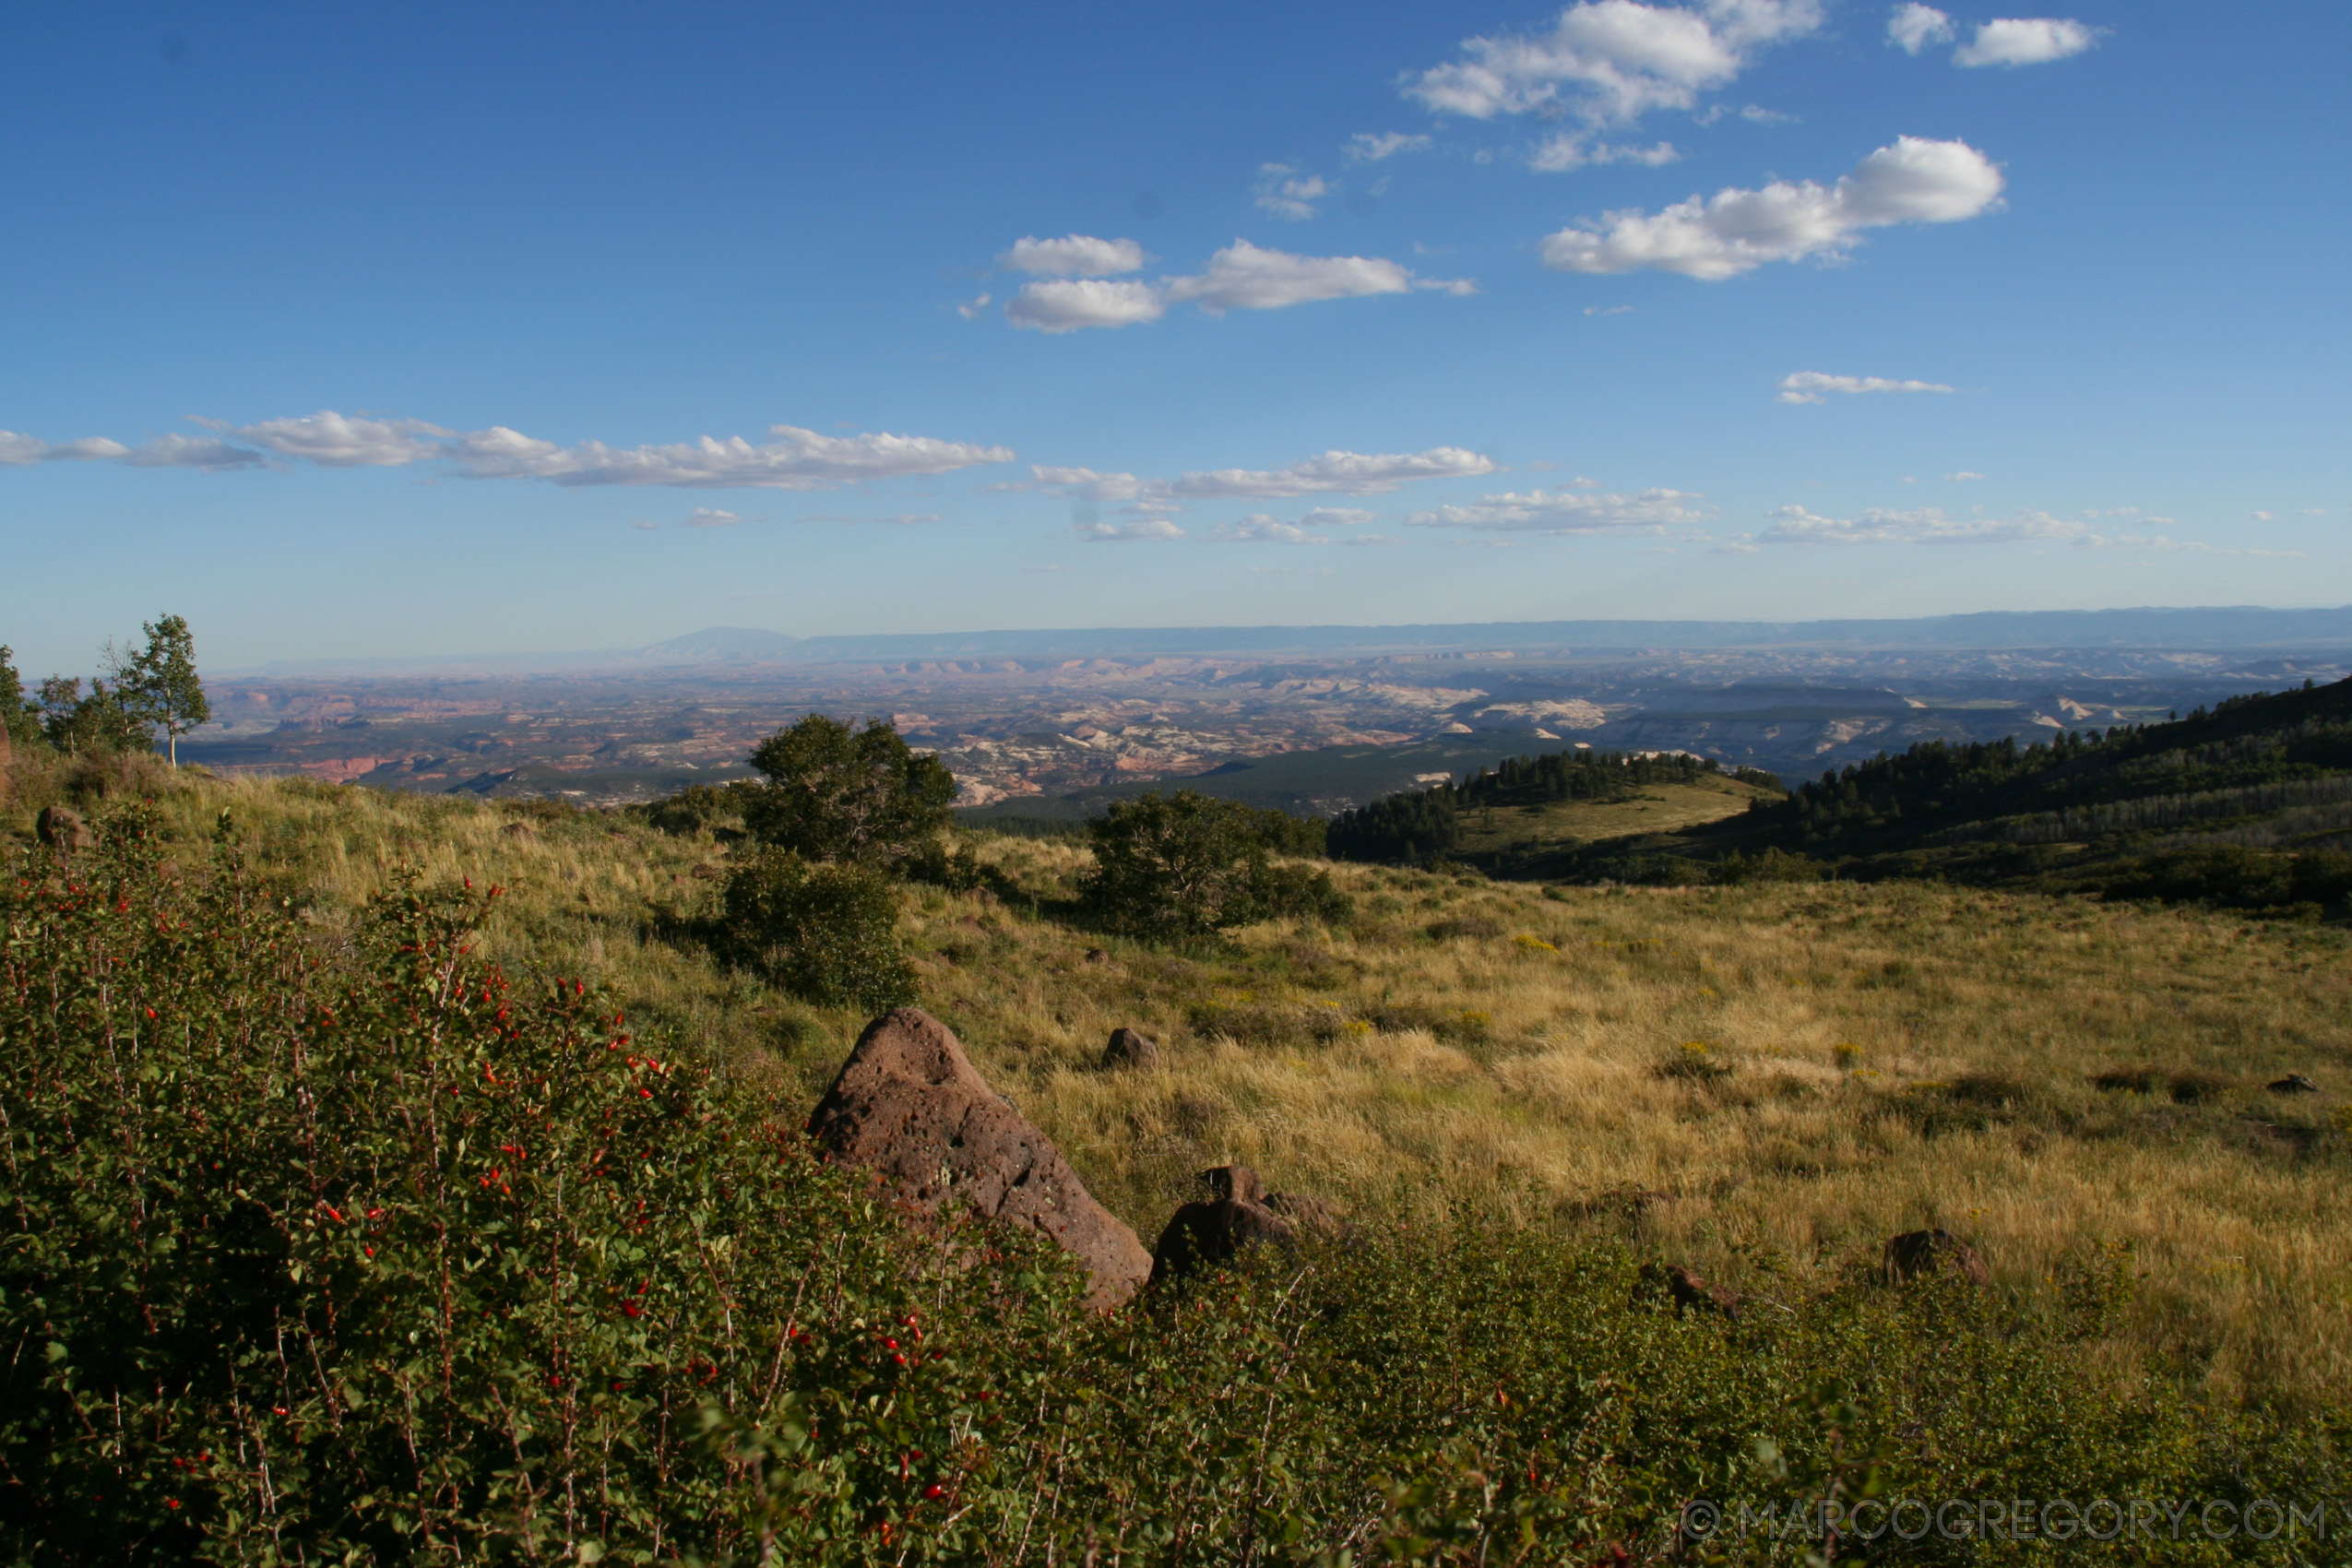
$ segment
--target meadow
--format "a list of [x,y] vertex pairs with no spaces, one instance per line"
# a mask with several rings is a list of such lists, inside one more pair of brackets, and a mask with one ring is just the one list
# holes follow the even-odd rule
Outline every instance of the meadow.
[[[1356,913],[1333,930],[1267,923],[1189,951],[1147,948],[1048,918],[1087,862],[1079,842],[972,836],[1017,894],[911,888],[906,916],[926,1006],[955,1027],[983,1073],[1058,1143],[1092,1190],[1149,1241],[1203,1167],[1231,1161],[1409,1230],[1470,1209],[1552,1231],[1614,1239],[1770,1302],[1853,1279],[1895,1232],[1939,1224],[1980,1248],[2002,1292],[2057,1310],[2064,1281],[2112,1263],[2132,1287],[2087,1357],[2122,1384],[2155,1366],[2204,1397],[2291,1407],[2352,1384],[2352,1222],[2339,1200],[2349,1145],[2341,1090],[2352,1078],[2352,973],[2341,928],[2146,906],[1901,884],[1771,884],[1705,888],[1563,888],[1350,864],[1330,868]],[[784,1104],[814,1104],[864,1019],[802,1004],[659,934],[715,898],[730,849],[707,836],[670,837],[626,814],[212,778],[149,765],[20,761],[15,831],[48,799],[151,796],[169,843],[192,862],[224,839],[269,877],[322,943],[346,937],[363,901],[402,866],[506,889],[484,948],[515,972],[586,975],[625,1001],[630,1018]],[[1139,1027],[1163,1046],[1158,1070],[1109,1075],[1095,1062],[1116,1026]],[[2290,1072],[2310,1075],[2324,1093],[2281,1097],[2263,1086]]]

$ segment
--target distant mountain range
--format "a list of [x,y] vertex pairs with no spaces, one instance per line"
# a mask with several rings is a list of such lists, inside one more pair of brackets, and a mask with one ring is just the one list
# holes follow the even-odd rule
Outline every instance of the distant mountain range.
[[1966,649],[2156,648],[2239,650],[2352,647],[2352,607],[2290,610],[2252,607],[2147,608],[2099,611],[1996,612],[1928,618],[1759,622],[1587,620],[1370,626],[1158,627],[906,633],[801,637],[754,628],[713,627],[634,650],[343,660],[277,660],[236,674],[279,676],[379,673],[412,671],[514,672],[926,661],[1015,661],[1299,654],[1425,656],[1453,652],[1586,652],[1823,647]]

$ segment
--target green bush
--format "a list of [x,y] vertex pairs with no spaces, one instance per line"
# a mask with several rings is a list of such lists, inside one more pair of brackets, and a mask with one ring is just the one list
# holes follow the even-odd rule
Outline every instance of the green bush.
[[936,755],[913,753],[888,720],[871,720],[861,731],[816,713],[764,740],[750,758],[767,781],[743,786],[738,798],[746,827],[759,840],[813,861],[839,861],[889,868],[919,854],[946,827],[956,784]]
[[887,877],[855,865],[811,864],[793,852],[767,849],[739,865],[726,880],[719,925],[726,946],[740,963],[764,970],[792,993],[821,1006],[851,1006],[875,1013],[912,1002],[917,994],[913,968],[897,932],[900,894]]

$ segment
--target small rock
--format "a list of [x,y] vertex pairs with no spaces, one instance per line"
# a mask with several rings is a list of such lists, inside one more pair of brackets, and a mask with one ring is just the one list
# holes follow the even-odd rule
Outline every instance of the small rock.
[[1094,947],[1087,950],[1084,956],[1084,962],[1090,964],[1109,964],[1110,956],[1106,950],[1099,947]]
[[1159,1047],[1150,1038],[1133,1028],[1123,1027],[1112,1031],[1101,1057],[1099,1067],[1105,1071],[1128,1070],[1146,1070],[1158,1067],[1160,1060]]
[[919,1009],[901,1007],[871,1022],[808,1123],[808,1131],[834,1161],[873,1170],[897,1201],[927,1216],[960,1201],[989,1219],[1034,1227],[1075,1256],[1094,1279],[1089,1305],[1111,1308],[1131,1297],[1151,1272],[1151,1259],[1132,1229],[1093,1199],[1051,1142],[990,1087],[944,1024]]
[[1651,1264],[1643,1268],[1643,1277],[1654,1284],[1662,1284],[1676,1302],[1678,1313],[1712,1313],[1737,1319],[1740,1313],[1740,1297],[1706,1280],[1703,1276],[1684,1265]]
[[2321,1092],[2319,1085],[2309,1076],[2299,1074],[2292,1074],[2266,1085],[2269,1091],[2284,1094],[2316,1093]]
[[78,814],[64,806],[52,805],[42,809],[36,818],[36,834],[41,842],[53,849],[66,852],[91,848],[95,843],[95,836]]
[[1991,1282],[1989,1269],[1976,1249],[1940,1228],[1900,1234],[1885,1242],[1883,1252],[1883,1270],[1890,1285],[1949,1269],[1956,1271],[1974,1286],[1989,1287]]
[[1229,1263],[1250,1246],[1269,1242],[1290,1250],[1297,1242],[1297,1228],[1265,1205],[1263,1182],[1251,1168],[1229,1165],[1203,1172],[1201,1179],[1218,1196],[1210,1201],[1189,1203],[1179,1207],[1164,1229],[1154,1252],[1149,1283],[1155,1287],[1177,1283],[1199,1272]]

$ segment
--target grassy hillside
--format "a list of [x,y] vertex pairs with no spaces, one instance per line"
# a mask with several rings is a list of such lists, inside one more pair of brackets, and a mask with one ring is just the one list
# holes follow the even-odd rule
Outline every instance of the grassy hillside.
[[1752,802],[1776,802],[1782,795],[1777,790],[1719,774],[1691,783],[1659,783],[1642,786],[1634,797],[1613,801],[1562,801],[1477,807],[1463,812],[1457,856],[1467,863],[1503,875],[1541,874],[1543,866],[1569,861],[1600,843],[1627,853],[1654,852],[1683,843],[1688,833],[1747,813]]
[[[1648,890],[1566,888],[1340,864],[1357,915],[1336,932],[1260,925],[1219,949],[1157,951],[1040,919],[1022,898],[917,888],[906,908],[926,1005],[958,1029],[985,1075],[1057,1140],[1092,1189],[1149,1240],[1203,1166],[1235,1159],[1369,1214],[1430,1218],[1467,1201],[1550,1231],[1616,1239],[1766,1295],[1829,1288],[1868,1264],[1886,1235],[1942,1224],[1982,1246],[2002,1288],[2031,1302],[2103,1248],[2126,1252],[2136,1292],[2100,1340],[2113,1374],[2158,1364],[2222,1396],[2298,1397],[2352,1381],[2352,1223],[2338,1198],[2351,1156],[2343,1090],[2352,1086],[2352,968],[2339,930],[1947,886],[1841,884]],[[730,852],[709,838],[667,837],[633,817],[302,785],[217,782],[135,764],[124,772],[21,766],[12,833],[48,798],[152,795],[172,856],[194,861],[223,837],[270,875],[322,942],[347,941],[362,901],[404,864],[508,888],[483,950],[518,971],[576,974],[610,987],[635,1022],[786,1105],[812,1104],[864,1020],[803,1005],[657,936],[664,915],[707,907]],[[1066,895],[1087,856],[1076,843],[982,837],[978,851],[1039,900]],[[1159,1071],[1111,1076],[1093,1070],[1105,1036],[1123,1024],[1154,1034],[1167,1052]],[[2285,1073],[2310,1074],[2326,1093],[2285,1098],[2262,1087]]]

